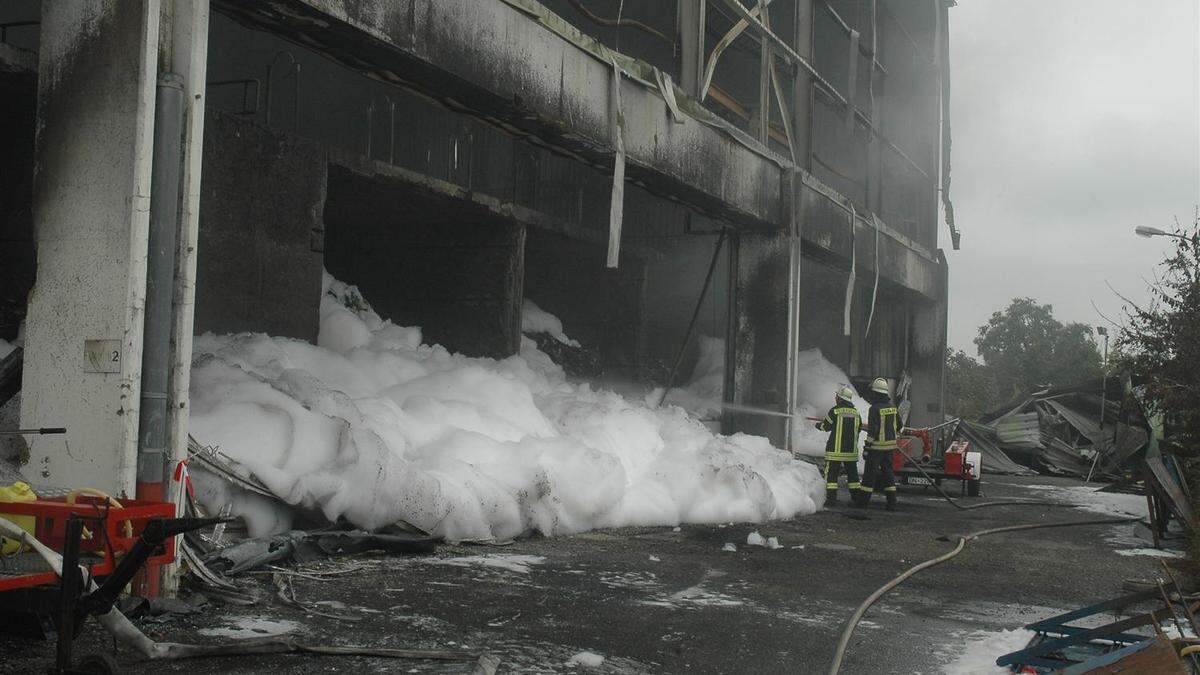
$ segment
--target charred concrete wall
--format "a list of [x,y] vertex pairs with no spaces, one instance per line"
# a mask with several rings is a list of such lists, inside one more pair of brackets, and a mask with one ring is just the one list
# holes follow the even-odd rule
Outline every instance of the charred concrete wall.
[[524,295],[562,320],[569,336],[599,353],[601,360],[599,377],[640,379],[646,366],[644,322],[647,316],[643,301],[646,288],[645,263],[635,254],[623,255],[621,267],[616,270],[605,270],[606,249],[601,245],[530,227],[526,241]]
[[826,358],[849,374],[850,368],[850,338],[844,335],[844,306],[849,270],[840,269],[815,257],[805,257],[801,271],[801,292],[798,348],[802,350],[819,348]]
[[318,327],[318,308],[321,291],[327,156],[317,144],[271,132],[253,123],[211,110],[206,117],[198,252],[195,324],[196,333],[258,331],[316,342]]
[[325,266],[332,275],[356,284],[381,315],[401,325],[420,325],[426,342],[469,355],[503,358],[519,350],[525,226],[449,197],[437,197],[402,184],[369,179],[335,165],[330,170],[328,198],[325,211],[326,227]]
[[[909,361],[913,379],[913,400],[911,425],[918,426],[939,423],[943,420],[944,404],[942,399],[947,345],[947,299],[944,290],[942,297],[938,302],[928,302],[914,303],[911,328],[912,341]],[[948,289],[948,271],[943,258],[941,288]]]
[[20,424],[27,427],[67,427],[68,435],[35,438],[31,444],[29,478],[47,484],[92,486],[115,495],[132,494],[135,476],[149,217],[150,165],[159,11],[153,3],[82,0],[66,3],[44,3],[39,48],[36,168],[32,208],[38,263],[36,284],[29,301]]
[[[733,371],[727,375],[731,382],[733,402],[783,412],[790,397],[787,390],[788,374],[788,299],[790,257],[789,238],[781,235],[742,233],[735,239],[734,340],[731,350]],[[726,428],[766,436],[782,448],[786,426],[781,419],[763,416],[729,415],[726,420]]]
[[[516,350],[511,318],[522,293],[563,319],[572,335],[597,347],[613,371],[652,382],[679,347],[719,226],[743,230],[712,281],[698,333],[729,338],[729,389],[738,401],[779,409],[786,399],[788,265],[782,183],[783,123],[773,107],[767,147],[780,156],[753,150],[755,171],[738,170],[749,159],[693,129],[696,117],[674,125],[641,65],[631,64],[622,83],[632,182],[627,183],[621,269],[611,273],[602,267],[611,176],[606,136],[607,74],[594,69],[596,42],[630,53],[667,72],[678,73],[679,51],[652,31],[675,37],[674,10],[668,3],[625,5],[625,16],[652,29],[615,31],[584,16],[570,0],[548,0],[544,9],[515,12],[505,3],[471,4],[477,20],[466,33],[462,3],[419,5],[290,0],[250,16],[236,3],[216,2],[210,81],[255,80],[263,87],[258,105],[245,105],[243,82],[209,89],[213,103],[272,127],[412,172],[407,181],[443,181],[440,192],[457,194],[434,214],[418,200],[402,205],[384,190],[371,198],[392,221],[382,224],[353,202],[362,185],[331,191],[329,205],[342,229],[328,237],[326,259],[332,272],[360,285],[391,293],[397,278],[356,266],[352,247],[371,259],[404,256],[384,232],[408,231],[408,245],[455,266],[478,265],[492,272],[473,279],[456,269],[461,292],[419,298],[411,293],[388,312],[396,321],[427,325],[427,338],[474,353],[503,354]],[[803,171],[794,201],[811,274],[803,273],[799,348],[818,346],[854,379],[920,366],[909,354],[914,312],[940,295],[935,218],[925,211],[933,197],[929,180],[871,136],[861,120],[851,131],[833,99],[817,94],[809,122],[818,131],[813,171],[843,194]],[[740,131],[752,130],[759,107],[761,41],[748,31],[721,58],[714,78],[715,98],[682,102],[688,116],[714,110],[733,127],[708,118],[704,125],[744,151],[755,143]],[[799,2],[779,0],[772,4],[773,28],[787,40],[806,41],[805,26],[819,34],[813,49],[839,87],[847,80],[850,45],[846,29],[818,2],[819,25],[796,23]],[[925,66],[909,72],[897,67],[891,80],[878,73],[874,94],[882,107],[907,105],[889,83],[911,80],[925,98],[936,74]],[[879,16],[880,53],[904,61],[903,26],[885,6]],[[869,57],[858,52],[859,84],[852,97],[859,110],[870,112]],[[707,14],[706,31],[710,46],[732,26],[734,17],[723,7]],[[512,237],[488,238],[517,222],[527,225],[523,260],[499,252],[516,245]],[[860,3],[833,2],[831,7],[861,32],[871,24]],[[842,313],[851,258],[858,275],[851,310],[851,336],[842,335]],[[434,299],[482,316],[452,328],[449,316],[435,317]],[[898,134],[937,118],[936,111],[889,118]],[[881,269],[881,297],[867,332],[875,268]],[[586,2],[596,16],[614,18],[620,2]],[[501,337],[494,344],[457,336],[486,329]],[[932,164],[927,135],[917,138],[922,165]],[[898,224],[875,223],[868,209],[894,215]],[[694,339],[680,374],[686,378],[696,356]],[[716,215],[708,234],[689,220]],[[688,190],[677,185],[680,163],[688,165]],[[793,80],[784,69],[784,99],[793,100]],[[331,23],[330,29],[312,33],[312,16]],[[520,45],[521,60],[510,63],[509,42]],[[389,73],[403,73],[404,87],[388,84]],[[763,420],[746,418],[742,427],[757,431]],[[375,37],[369,44],[356,39],[364,30]],[[446,283],[436,268],[422,273]],[[478,252],[463,244],[479,236]],[[919,39],[932,39],[923,23]]]
[[36,73],[29,71],[0,67],[0,338],[13,340],[26,312],[27,297],[34,284],[36,266],[31,205],[32,193],[36,98]]

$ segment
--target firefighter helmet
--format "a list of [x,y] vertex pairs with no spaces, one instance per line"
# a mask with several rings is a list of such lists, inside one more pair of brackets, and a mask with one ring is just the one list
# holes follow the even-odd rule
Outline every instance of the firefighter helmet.
[[890,395],[888,383],[886,379],[882,378],[876,378],[871,385],[871,391],[886,395]]
[[842,386],[837,393],[838,398],[848,401],[852,401],[855,395],[855,391],[849,386]]

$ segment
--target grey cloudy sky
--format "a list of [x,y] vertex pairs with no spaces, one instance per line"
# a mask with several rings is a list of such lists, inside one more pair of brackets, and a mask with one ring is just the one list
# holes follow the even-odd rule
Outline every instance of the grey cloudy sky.
[[1147,297],[1144,283],[1169,247],[1166,238],[1144,239],[1133,236],[1133,226],[1143,224],[1167,228],[1176,216],[1189,223],[1200,194],[1200,2],[1194,0],[961,0],[951,13],[953,160],[951,193],[963,238],[962,251],[947,251],[951,273],[949,342],[974,354],[973,338],[991,314],[1015,297],[1028,296],[1052,305],[1059,320],[1103,324],[1092,303],[1111,318],[1119,317],[1122,303],[1105,283],[1138,301]]

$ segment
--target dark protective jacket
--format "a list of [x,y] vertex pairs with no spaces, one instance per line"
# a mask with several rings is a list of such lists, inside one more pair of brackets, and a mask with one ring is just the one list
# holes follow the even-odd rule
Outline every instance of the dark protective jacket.
[[819,430],[830,432],[826,446],[826,461],[857,461],[859,455],[858,446],[858,439],[862,423],[861,416],[852,403],[843,399],[838,399],[835,406],[831,408],[824,419],[815,425]]
[[896,450],[900,428],[899,423],[899,411],[889,398],[879,396],[873,402],[868,413],[867,436],[865,443],[866,450]]

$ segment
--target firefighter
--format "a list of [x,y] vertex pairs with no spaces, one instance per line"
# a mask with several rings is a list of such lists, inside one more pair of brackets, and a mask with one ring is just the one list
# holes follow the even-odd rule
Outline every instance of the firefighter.
[[866,458],[862,487],[858,497],[863,507],[867,506],[874,491],[882,489],[886,496],[888,510],[894,510],[897,502],[896,486],[893,465],[893,453],[896,449],[900,426],[898,409],[892,402],[887,381],[883,378],[876,378],[872,383],[869,395],[871,406],[868,414],[867,437],[864,447]]
[[825,475],[827,491],[826,506],[834,506],[837,501],[839,478],[843,471],[847,474],[847,486],[853,503],[859,501],[855,496],[861,487],[857,463],[859,458],[858,439],[861,429],[861,416],[852,401],[856,392],[848,386],[844,386],[835,395],[835,403],[824,419],[815,425],[818,430],[829,432],[825,456],[826,460]]

